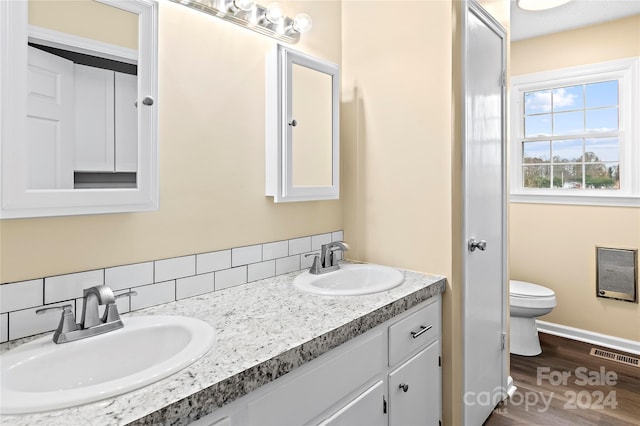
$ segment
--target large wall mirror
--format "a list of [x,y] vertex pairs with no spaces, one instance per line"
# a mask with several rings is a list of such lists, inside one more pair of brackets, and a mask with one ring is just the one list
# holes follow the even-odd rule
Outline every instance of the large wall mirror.
[[155,210],[158,202],[157,95],[157,3],[149,0],[25,0],[0,3],[1,59],[0,90],[3,96],[0,106],[2,139],[1,218],[11,218]]
[[339,77],[337,65],[290,49],[279,44],[267,58],[266,131],[266,166],[267,176],[266,195],[274,197],[275,202],[339,199]]

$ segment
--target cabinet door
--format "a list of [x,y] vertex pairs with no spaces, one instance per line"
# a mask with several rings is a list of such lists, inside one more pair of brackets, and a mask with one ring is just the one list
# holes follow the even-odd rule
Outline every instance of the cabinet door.
[[440,418],[440,405],[441,376],[438,358],[440,354],[439,341],[436,341],[389,374],[389,426],[399,425],[406,426],[415,425],[438,426]]
[[75,170],[113,172],[114,168],[114,71],[81,65],[74,63],[75,100]]
[[384,382],[380,380],[346,405],[341,409],[323,422],[318,426],[382,426],[386,424],[386,417],[384,403]]
[[115,73],[115,172],[135,172],[137,168],[138,140],[138,131],[137,126],[138,120],[136,103],[137,97],[137,76],[118,72]]

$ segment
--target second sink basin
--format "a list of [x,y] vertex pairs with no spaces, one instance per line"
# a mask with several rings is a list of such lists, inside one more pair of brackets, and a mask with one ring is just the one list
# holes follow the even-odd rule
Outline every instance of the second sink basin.
[[211,348],[215,340],[214,330],[209,324],[196,319],[178,316],[140,316],[123,319],[124,327],[108,333],[64,344],[55,344],[50,335],[26,343],[0,356],[0,414],[17,414],[37,412],[70,407],[111,397],[142,387],[171,375],[193,363]]
[[307,271],[297,276],[294,280],[294,286],[301,290],[311,293],[323,295],[360,295],[376,293],[393,288],[399,285],[404,281],[404,277],[403,273],[395,269],[384,266],[372,264],[342,264],[339,270],[323,274],[316,275],[312,274]]

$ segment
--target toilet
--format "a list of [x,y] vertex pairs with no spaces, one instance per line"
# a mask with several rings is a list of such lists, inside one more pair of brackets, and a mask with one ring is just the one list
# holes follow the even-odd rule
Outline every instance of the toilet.
[[534,356],[538,355],[542,352],[538,336],[535,318],[549,313],[556,305],[556,299],[554,291],[550,289],[540,285],[522,281],[510,280],[510,353],[518,355],[530,356]]

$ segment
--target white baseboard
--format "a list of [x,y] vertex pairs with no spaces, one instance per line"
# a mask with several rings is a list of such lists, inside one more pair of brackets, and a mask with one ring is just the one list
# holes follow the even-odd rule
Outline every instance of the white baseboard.
[[571,339],[604,347],[637,355],[640,355],[640,342],[636,341],[598,333],[590,331],[562,325],[538,320],[536,320],[537,329],[541,332]]
[[508,376],[507,387],[507,394],[505,397],[505,399],[509,398],[513,396],[517,389],[517,388],[514,384],[512,376]]

